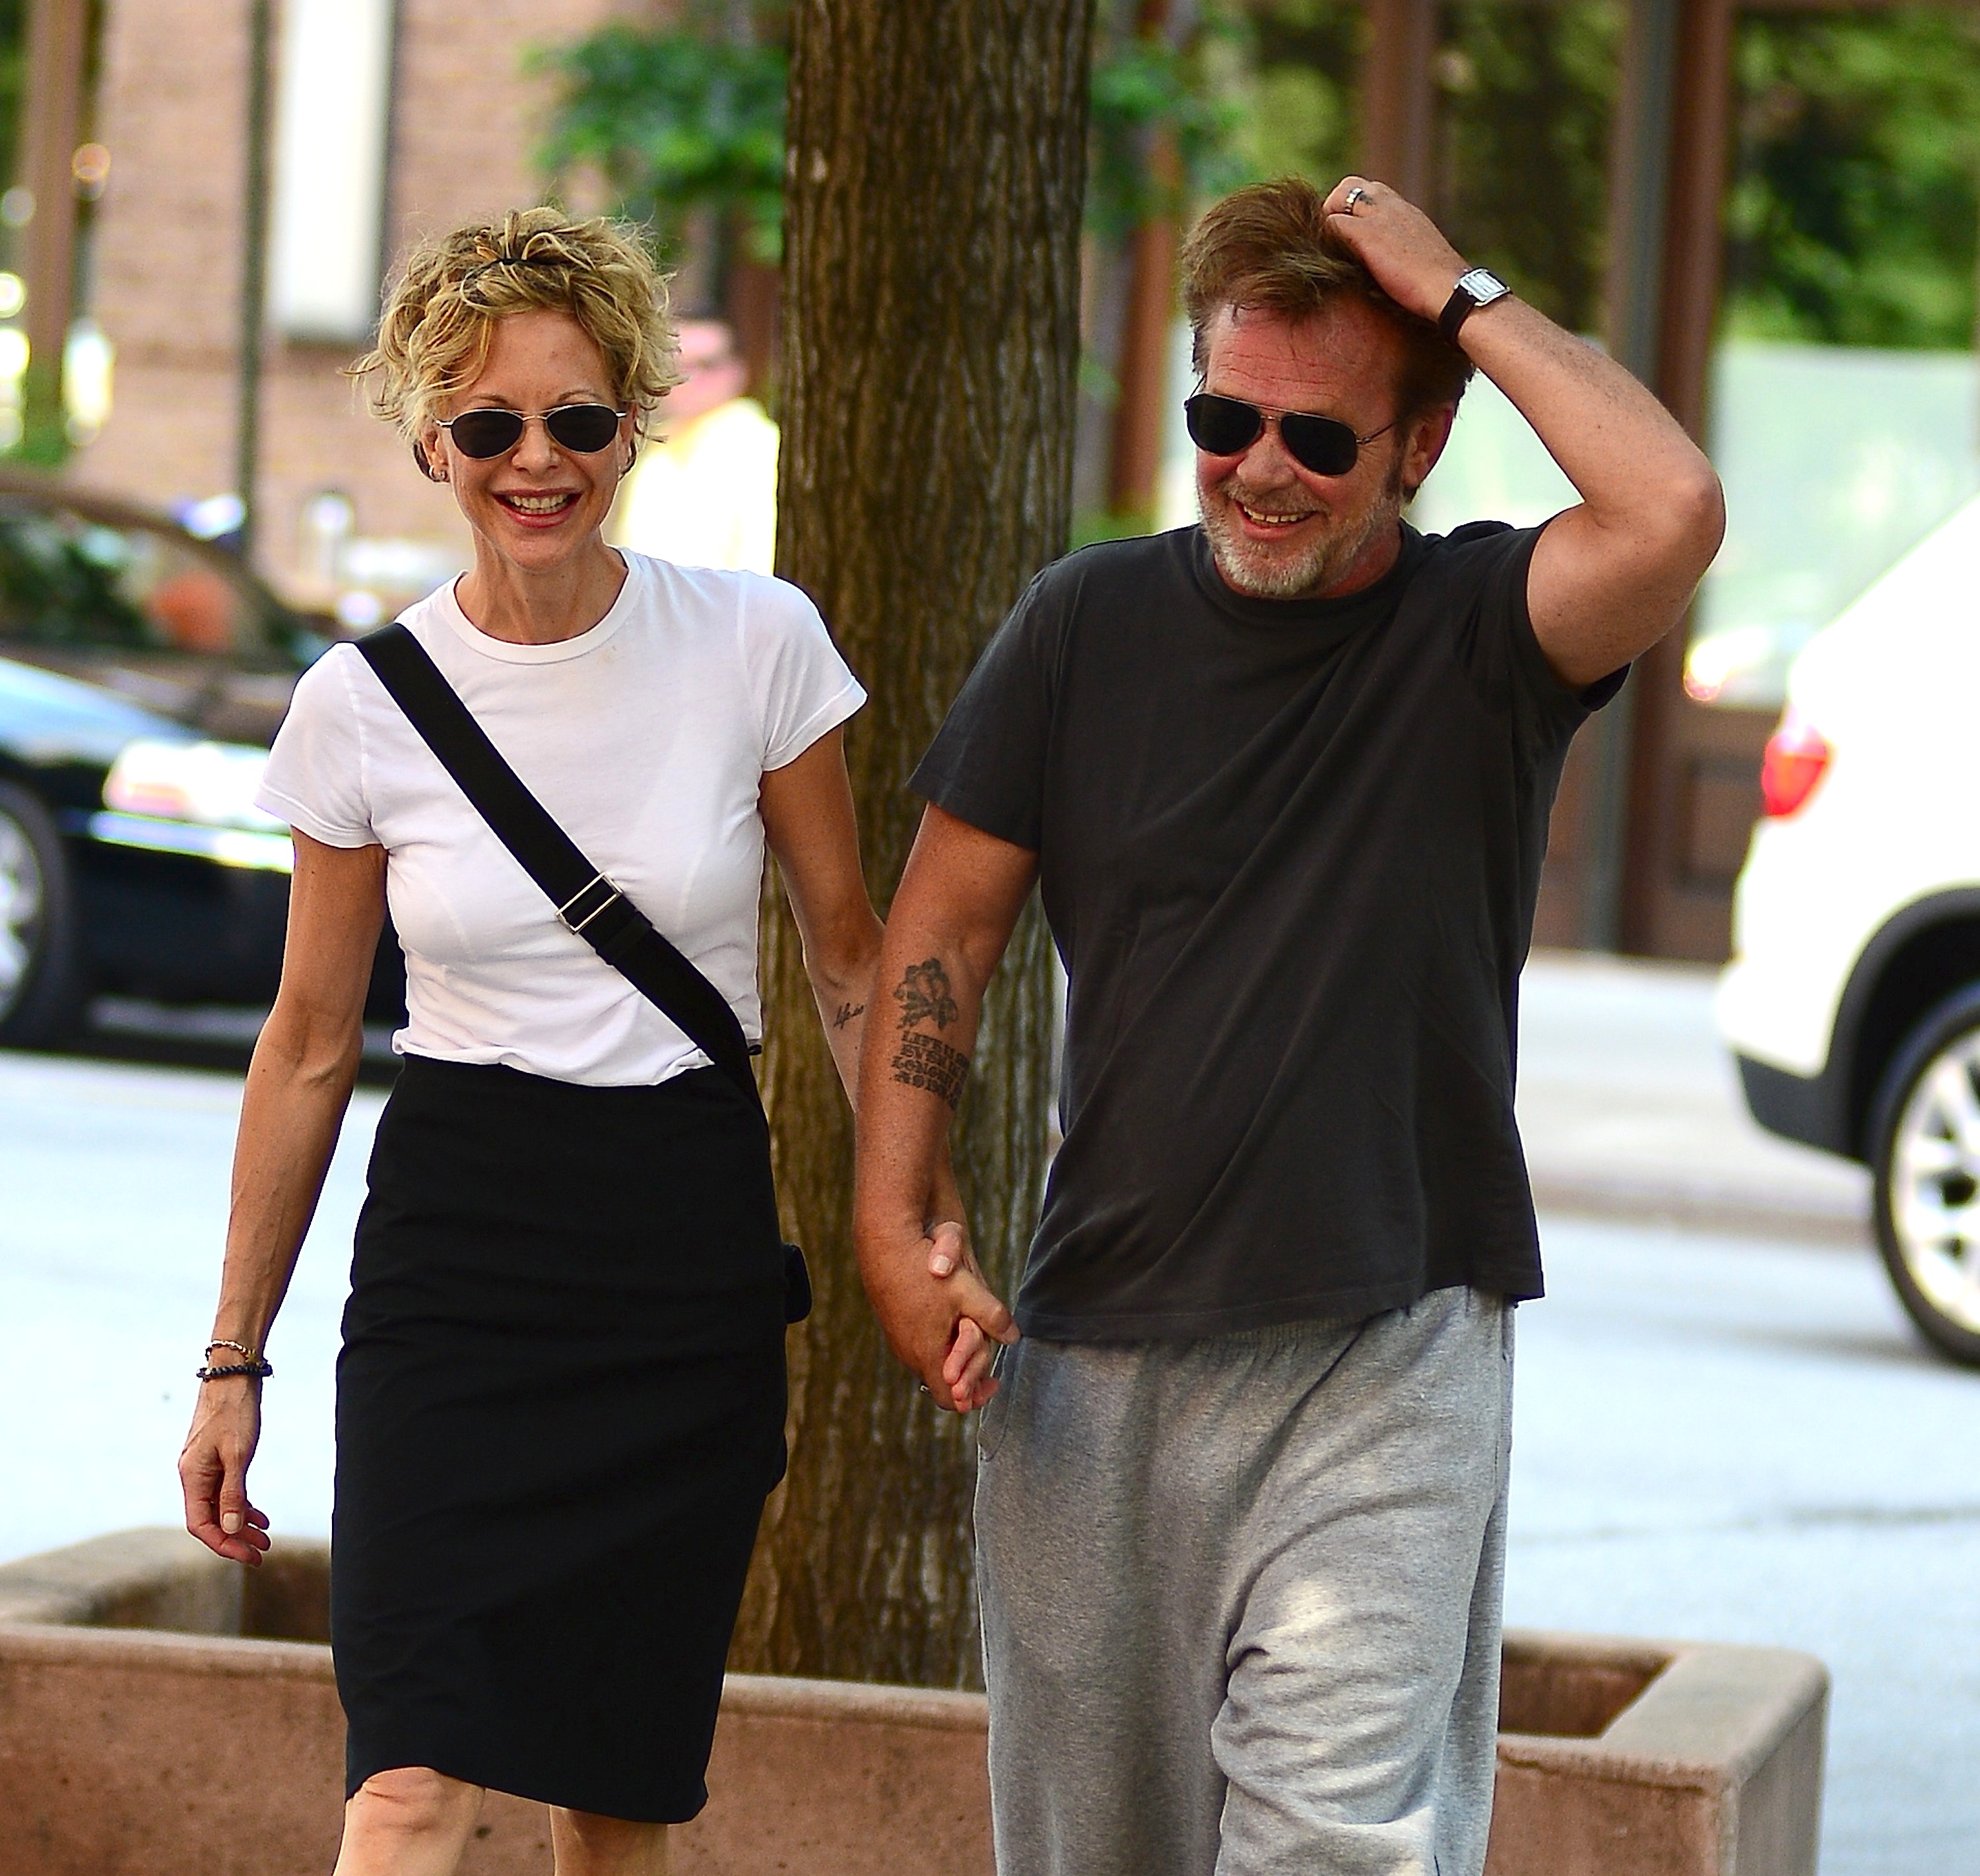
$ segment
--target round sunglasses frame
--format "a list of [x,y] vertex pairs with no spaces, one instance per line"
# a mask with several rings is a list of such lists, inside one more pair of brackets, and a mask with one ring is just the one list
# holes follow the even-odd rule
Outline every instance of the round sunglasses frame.
[[[1218,393],[1198,392],[1184,400],[1185,423],[1193,443],[1206,454],[1219,457],[1242,456],[1274,424],[1288,455],[1311,473],[1337,479],[1353,472],[1361,447],[1397,427],[1400,417],[1363,436],[1343,420],[1314,413],[1277,410]],[[1224,411],[1247,413],[1253,426],[1242,441],[1228,449],[1211,447],[1198,433],[1200,422],[1206,427]]]
[[[453,420],[435,420],[437,427],[448,432],[460,453],[474,460],[490,460],[512,451],[522,440],[530,420],[541,420],[550,439],[559,448],[575,454],[593,455],[610,448],[619,433],[619,427],[628,413],[602,403],[586,402],[560,406],[542,413],[523,413],[501,408],[480,408],[461,413]],[[513,434],[498,447],[484,449],[473,447],[457,433],[456,427],[464,423],[478,427],[477,420],[503,419],[503,429],[513,423]],[[561,420],[576,419],[581,426],[595,413],[609,415],[611,423],[598,443],[589,445],[560,434]]]

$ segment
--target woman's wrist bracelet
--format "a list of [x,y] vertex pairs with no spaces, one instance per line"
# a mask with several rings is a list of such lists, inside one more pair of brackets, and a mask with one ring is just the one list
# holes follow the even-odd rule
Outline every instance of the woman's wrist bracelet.
[[272,1366],[264,1360],[257,1362],[228,1364],[218,1366],[203,1366],[195,1370],[195,1377],[201,1383],[242,1376],[264,1379],[273,1374]]
[[[197,1380],[204,1382],[241,1376],[248,1376],[263,1380],[272,1375],[273,1367],[259,1351],[228,1339],[214,1339],[204,1350],[208,1361],[194,1371]],[[218,1366],[211,1365],[211,1356],[216,1348],[235,1351],[244,1358],[241,1362]]]

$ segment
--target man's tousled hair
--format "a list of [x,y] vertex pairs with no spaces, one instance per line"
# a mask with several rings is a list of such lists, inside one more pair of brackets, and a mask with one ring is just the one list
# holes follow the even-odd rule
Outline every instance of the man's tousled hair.
[[1434,323],[1408,312],[1384,292],[1359,258],[1327,234],[1324,193],[1301,177],[1286,177],[1242,188],[1214,204],[1198,221],[1184,244],[1180,261],[1184,306],[1192,330],[1193,362],[1200,376],[1207,360],[1209,328],[1221,311],[1261,312],[1294,321],[1313,317],[1347,299],[1370,305],[1397,330],[1404,344],[1404,362],[1398,387],[1400,418],[1459,402],[1474,369],[1464,352],[1443,338]]

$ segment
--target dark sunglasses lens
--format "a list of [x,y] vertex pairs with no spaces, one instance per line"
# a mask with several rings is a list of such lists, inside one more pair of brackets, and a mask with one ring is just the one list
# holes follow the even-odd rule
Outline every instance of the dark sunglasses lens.
[[593,453],[609,447],[617,433],[619,414],[603,404],[588,404],[563,407],[548,414],[545,424],[552,439],[561,447],[576,453]]
[[1345,476],[1353,470],[1357,457],[1358,443],[1351,427],[1335,419],[1297,413],[1280,419],[1280,433],[1289,453],[1311,473],[1328,476]]
[[453,420],[449,429],[455,446],[466,456],[478,460],[498,457],[513,447],[522,435],[524,424],[520,415],[509,410],[486,410],[467,412]]
[[1201,393],[1184,401],[1186,428],[1193,443],[1208,453],[1218,456],[1237,454],[1248,448],[1263,430],[1263,417],[1257,408],[1244,401]]

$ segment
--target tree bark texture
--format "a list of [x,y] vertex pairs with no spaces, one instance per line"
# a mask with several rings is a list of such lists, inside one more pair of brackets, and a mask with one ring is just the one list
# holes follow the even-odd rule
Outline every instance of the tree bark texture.
[[[812,595],[872,699],[848,732],[867,875],[884,910],[920,815],[905,782],[989,635],[1035,571],[1064,550],[1069,524],[1091,0],[799,0],[789,92],[777,568]],[[739,1669],[943,1686],[981,1685],[969,1539],[973,1429],[934,1408],[889,1353],[861,1290],[849,1237],[853,1130],[812,1004],[796,935],[775,890],[766,894],[762,966],[767,1043],[762,1070],[786,1227],[812,1257],[816,1307],[791,1340],[790,1475],[769,1507],[731,1661]],[[1034,899],[989,993],[955,1134],[958,1177],[985,1267],[1006,1293],[1020,1266],[1043,1184],[1053,1024],[1047,933]],[[889,1046],[893,1006],[879,986],[868,1047]]]

